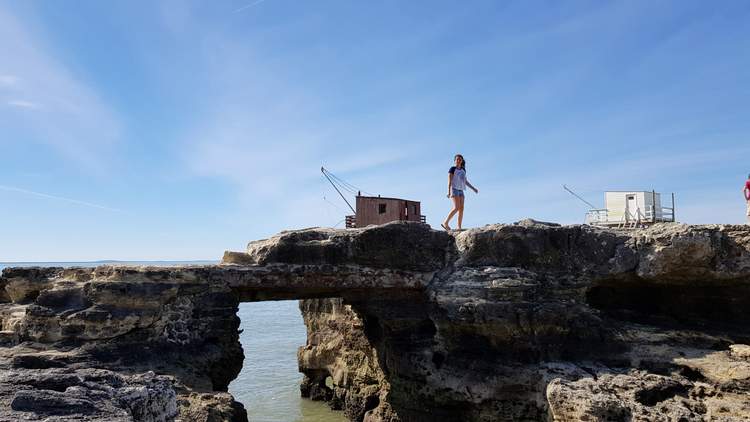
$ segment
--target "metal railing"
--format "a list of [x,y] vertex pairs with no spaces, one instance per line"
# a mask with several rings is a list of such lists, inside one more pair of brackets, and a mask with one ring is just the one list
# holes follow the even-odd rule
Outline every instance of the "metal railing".
[[609,210],[605,209],[592,209],[587,212],[584,219],[584,224],[592,225],[605,224],[618,224],[618,226],[625,226],[646,224],[650,224],[660,222],[675,222],[674,208],[662,207],[660,215],[655,213],[653,208],[643,212],[639,209],[636,209],[635,212],[625,211],[621,217],[617,221],[610,220]]
[[675,215],[674,208],[662,207],[662,220],[665,221],[675,222]]
[[608,222],[608,209],[591,209],[585,214],[584,224],[592,225],[604,223]]
[[675,220],[674,208],[665,207],[661,207],[661,213],[656,213],[654,207],[652,206],[643,213],[643,221],[652,223],[657,222],[674,222]]

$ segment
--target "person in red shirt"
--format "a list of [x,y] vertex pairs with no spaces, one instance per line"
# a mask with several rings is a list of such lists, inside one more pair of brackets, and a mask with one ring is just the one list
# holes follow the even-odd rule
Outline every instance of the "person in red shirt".
[[746,179],[745,185],[743,189],[743,193],[745,197],[747,206],[747,212],[746,212],[748,224],[750,224],[750,174],[747,181]]

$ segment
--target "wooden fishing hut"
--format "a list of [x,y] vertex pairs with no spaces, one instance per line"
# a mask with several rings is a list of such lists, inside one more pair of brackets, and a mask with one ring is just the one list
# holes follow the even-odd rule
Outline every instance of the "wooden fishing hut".
[[348,228],[365,227],[369,225],[378,225],[394,221],[412,221],[426,223],[426,217],[421,214],[421,209],[420,202],[416,201],[394,198],[364,196],[356,195],[356,208],[355,215],[349,215],[345,217],[346,227]]
[[[323,167],[321,167],[321,172],[355,215],[345,215],[345,222],[346,228],[359,228],[371,225],[379,225],[395,221],[410,221],[426,223],[426,217],[421,214],[421,206],[419,201],[415,201],[402,199],[377,196],[362,196],[360,191],[356,189],[353,185],[334,175]],[[356,210],[351,205],[339,188],[352,193],[356,193]]]

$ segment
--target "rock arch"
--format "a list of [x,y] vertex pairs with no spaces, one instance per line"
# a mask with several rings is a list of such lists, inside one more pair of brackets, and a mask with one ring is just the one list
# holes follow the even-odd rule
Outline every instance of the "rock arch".
[[[585,226],[563,226],[527,221],[511,225],[496,225],[454,234],[434,231],[419,223],[396,223],[356,230],[311,229],[287,232],[250,244],[245,252],[226,252],[221,265],[173,267],[6,268],[0,281],[0,369],[0,398],[6,415],[76,413],[84,420],[242,420],[245,410],[224,391],[241,368],[243,356],[238,337],[237,305],[242,301],[307,299],[309,318],[324,315],[332,297],[353,313],[340,329],[353,331],[348,338],[369,359],[375,357],[383,378],[372,385],[388,384],[387,395],[379,389],[352,396],[349,414],[353,419],[384,420],[573,420],[628,415],[648,418],[657,402],[662,413],[676,417],[725,416],[748,414],[748,386],[741,374],[750,372],[748,347],[738,344],[749,337],[745,324],[714,324],[691,313],[691,324],[664,325],[659,319],[644,320],[628,301],[612,300],[606,289],[639,289],[632,296],[706,289],[714,292],[711,303],[731,309],[750,284],[750,230],[741,226],[701,226],[663,225],[636,232],[607,231]],[[368,385],[346,382],[343,387],[366,389]],[[728,377],[726,368],[742,368]],[[357,368],[339,369],[354,374]],[[606,391],[618,391],[616,399]]]

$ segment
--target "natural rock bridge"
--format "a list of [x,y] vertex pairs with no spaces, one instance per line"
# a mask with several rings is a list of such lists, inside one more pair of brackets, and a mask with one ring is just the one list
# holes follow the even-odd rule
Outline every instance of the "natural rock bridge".
[[[473,420],[624,420],[635,419],[734,420],[750,415],[750,348],[741,344],[750,342],[750,230],[741,226],[664,226],[631,233],[600,230],[585,226],[559,226],[526,221],[513,225],[495,225],[451,235],[420,224],[400,223],[355,230],[312,229],[282,233],[270,239],[251,243],[246,252],[226,252],[221,265],[176,267],[8,268],[0,280],[0,319],[3,346],[0,350],[0,420],[36,420],[241,421],[246,413],[225,390],[243,366],[236,311],[240,301],[307,299],[301,308],[313,338],[300,353],[306,394],[338,402],[351,419],[372,421]],[[324,379],[331,376],[335,385],[326,387]]]

